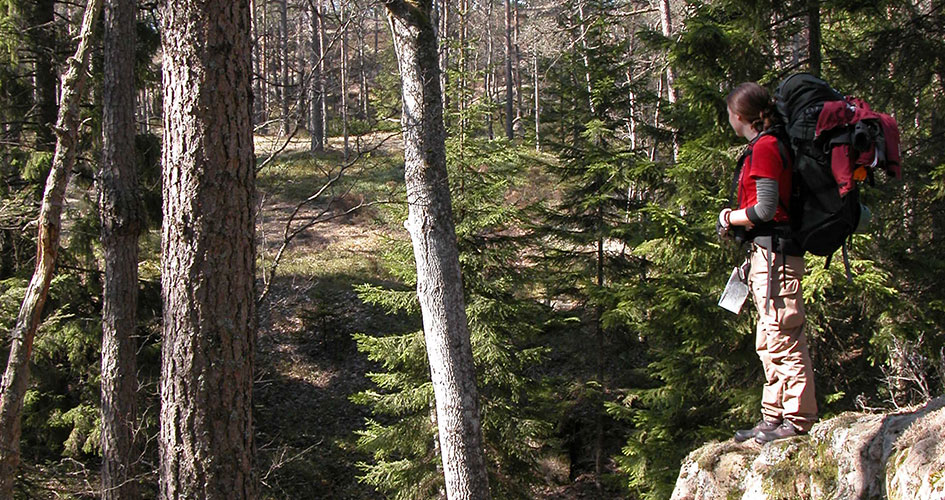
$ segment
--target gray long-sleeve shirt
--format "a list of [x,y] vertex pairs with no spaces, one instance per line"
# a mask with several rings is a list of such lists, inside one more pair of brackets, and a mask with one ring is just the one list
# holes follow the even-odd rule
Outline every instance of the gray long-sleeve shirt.
[[768,178],[758,178],[756,181],[756,195],[757,203],[746,210],[746,215],[751,222],[755,225],[772,220],[777,210],[779,199],[779,186],[777,180]]

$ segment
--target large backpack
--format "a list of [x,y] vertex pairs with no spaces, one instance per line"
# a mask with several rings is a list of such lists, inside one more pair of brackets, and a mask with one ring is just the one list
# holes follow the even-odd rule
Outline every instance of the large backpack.
[[804,251],[828,257],[842,247],[846,261],[846,241],[857,228],[861,215],[858,182],[866,180],[872,184],[874,170],[878,168],[897,178],[901,176],[899,141],[899,133],[895,119],[888,115],[872,111],[866,102],[852,97],[845,97],[824,81],[810,74],[800,73],[788,77],[778,87],[776,93],[777,108],[784,122],[794,160],[794,172],[790,215],[792,238]]

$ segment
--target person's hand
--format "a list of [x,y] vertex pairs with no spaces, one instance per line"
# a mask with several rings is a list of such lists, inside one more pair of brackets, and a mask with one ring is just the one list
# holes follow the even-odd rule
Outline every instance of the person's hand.
[[731,224],[730,217],[732,209],[728,208],[725,208],[720,211],[718,218],[718,222],[722,227],[726,229],[726,230],[730,228]]
[[724,208],[718,215],[716,227],[716,232],[719,238],[724,240],[731,238],[731,230],[730,215],[732,210],[729,208]]

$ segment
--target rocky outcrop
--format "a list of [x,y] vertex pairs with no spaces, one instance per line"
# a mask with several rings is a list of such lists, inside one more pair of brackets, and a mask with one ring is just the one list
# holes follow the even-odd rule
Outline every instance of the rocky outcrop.
[[945,397],[940,397],[919,408],[887,414],[849,413],[818,423],[808,435],[760,445],[751,440],[740,444],[732,440],[710,443],[692,452],[684,461],[671,500],[778,500],[875,499],[906,500],[945,500]]

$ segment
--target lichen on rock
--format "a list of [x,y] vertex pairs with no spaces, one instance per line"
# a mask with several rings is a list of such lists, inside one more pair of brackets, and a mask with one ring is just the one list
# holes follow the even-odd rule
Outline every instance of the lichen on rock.
[[874,499],[945,500],[945,397],[940,397],[920,407],[883,414],[863,413],[846,413],[817,424],[808,435],[774,442],[761,446],[751,441],[741,444],[730,441],[709,443],[691,453],[683,463],[671,500],[735,499],[750,500],[777,500]]

